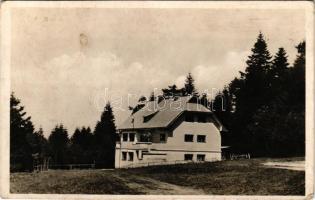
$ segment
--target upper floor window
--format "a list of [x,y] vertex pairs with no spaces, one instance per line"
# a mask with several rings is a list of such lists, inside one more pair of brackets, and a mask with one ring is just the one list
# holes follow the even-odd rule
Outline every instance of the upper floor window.
[[123,133],[123,141],[128,141],[128,133]]
[[206,135],[197,135],[197,142],[201,143],[205,143],[206,141]]
[[134,142],[135,140],[135,133],[129,133],[129,140],[130,142]]
[[185,134],[185,142],[193,142],[193,135],[191,134]]
[[151,134],[150,132],[148,132],[140,134],[140,142],[151,142],[152,141]]
[[166,142],[166,136],[163,132],[161,135],[160,133],[160,142]]

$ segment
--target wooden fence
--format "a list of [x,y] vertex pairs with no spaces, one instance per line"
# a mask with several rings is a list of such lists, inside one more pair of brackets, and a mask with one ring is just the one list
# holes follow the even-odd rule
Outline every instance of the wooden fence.
[[69,164],[65,165],[38,165],[34,166],[34,170],[37,171],[46,171],[50,169],[64,169],[68,170],[81,169],[95,169],[95,164]]

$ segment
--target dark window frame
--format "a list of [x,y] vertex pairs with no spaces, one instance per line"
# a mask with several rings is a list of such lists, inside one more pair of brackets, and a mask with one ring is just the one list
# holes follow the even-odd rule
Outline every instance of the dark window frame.
[[[129,133],[129,140],[130,142],[134,142],[135,140],[135,133]],[[132,138],[131,136],[132,134]]]
[[133,161],[134,159],[134,152],[128,152],[128,161]]
[[[185,134],[184,137],[184,141],[187,142],[194,142],[194,135],[192,134]],[[192,138],[189,138],[190,137]]]
[[[205,161],[205,154],[197,154],[197,161]],[[201,158],[201,159],[200,160],[200,158]]]
[[[160,135],[160,142],[162,143],[166,143],[166,134],[165,133],[161,133]],[[163,138],[163,140],[161,140],[161,138]],[[162,137],[162,136],[163,136],[164,137]]]
[[125,161],[127,160],[127,152],[122,152],[122,160]]
[[123,133],[122,136],[122,140],[123,142],[127,142],[128,140],[128,133]]
[[190,161],[191,160],[192,162],[193,158],[193,154],[184,154],[184,160],[186,161]]
[[[206,143],[206,135],[197,135],[197,142],[200,143]],[[204,138],[202,139],[202,141],[200,137]]]

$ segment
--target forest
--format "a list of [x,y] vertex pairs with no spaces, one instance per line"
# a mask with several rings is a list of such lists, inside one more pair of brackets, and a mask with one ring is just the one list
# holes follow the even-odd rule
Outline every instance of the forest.
[[[240,71],[238,76],[231,80],[213,99],[208,97],[207,94],[199,93],[194,83],[193,74],[188,74],[184,86],[180,88],[174,84],[163,89],[157,97],[153,93],[147,98],[143,95],[138,101],[152,101],[156,99],[177,95],[181,96],[192,95],[194,99],[214,112],[228,130],[226,134],[222,135],[222,145],[229,145],[233,153],[249,153],[255,157],[281,157],[304,156],[305,152],[305,41],[301,41],[296,47],[297,53],[294,63],[290,64],[285,49],[280,47],[275,55],[271,55],[264,35],[260,33],[247,59],[245,71]],[[69,134],[65,124],[57,124],[50,134],[48,138],[44,137],[44,129],[35,130],[34,125],[20,99],[12,92],[10,100],[10,168],[11,172],[20,171],[32,171],[35,164],[42,163],[49,158],[49,165],[84,164],[94,164],[96,168],[114,168],[115,146],[117,138],[114,114],[110,102],[106,104],[99,120],[93,130],[89,127],[78,127],[73,133]],[[140,103],[130,108],[132,114],[138,111],[144,105]]]

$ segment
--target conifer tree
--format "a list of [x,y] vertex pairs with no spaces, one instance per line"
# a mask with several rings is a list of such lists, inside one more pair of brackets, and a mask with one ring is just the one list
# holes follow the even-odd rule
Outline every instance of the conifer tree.
[[34,134],[34,127],[31,121],[31,117],[26,117],[26,113],[24,110],[24,106],[20,106],[20,100],[15,97],[12,92],[10,99],[10,171],[31,171],[33,167],[32,148],[29,142],[30,137]]
[[194,96],[197,95],[197,91],[195,87],[194,82],[195,81],[192,76],[191,73],[189,73],[186,78],[184,88],[185,89],[185,93],[186,95],[190,95]]
[[262,33],[261,32],[258,36],[257,40],[252,49],[252,54],[248,58],[246,62],[247,66],[245,72],[240,72],[241,76],[240,78],[237,78],[232,81],[229,87],[229,91],[231,92],[231,97],[233,97],[233,103],[235,107],[235,112],[233,115],[233,119],[231,124],[233,132],[233,142],[235,143],[234,147],[239,151],[246,152],[252,151],[254,146],[253,141],[252,135],[246,128],[249,124],[254,123],[253,116],[258,109],[262,106],[266,104],[270,101],[270,86],[268,82],[267,75],[271,67],[271,57],[269,52],[267,48],[267,44]]
[[55,127],[52,131],[48,139],[50,149],[50,153],[52,157],[54,165],[61,165],[69,163],[68,153],[69,139],[67,130],[61,123],[60,125],[56,125]]
[[112,108],[110,104],[111,103],[107,103],[101,116],[101,117],[100,121],[98,121],[95,128],[94,133],[96,148],[96,161],[97,167],[105,167],[109,168],[114,167],[115,154],[116,136],[116,130],[115,121]]

